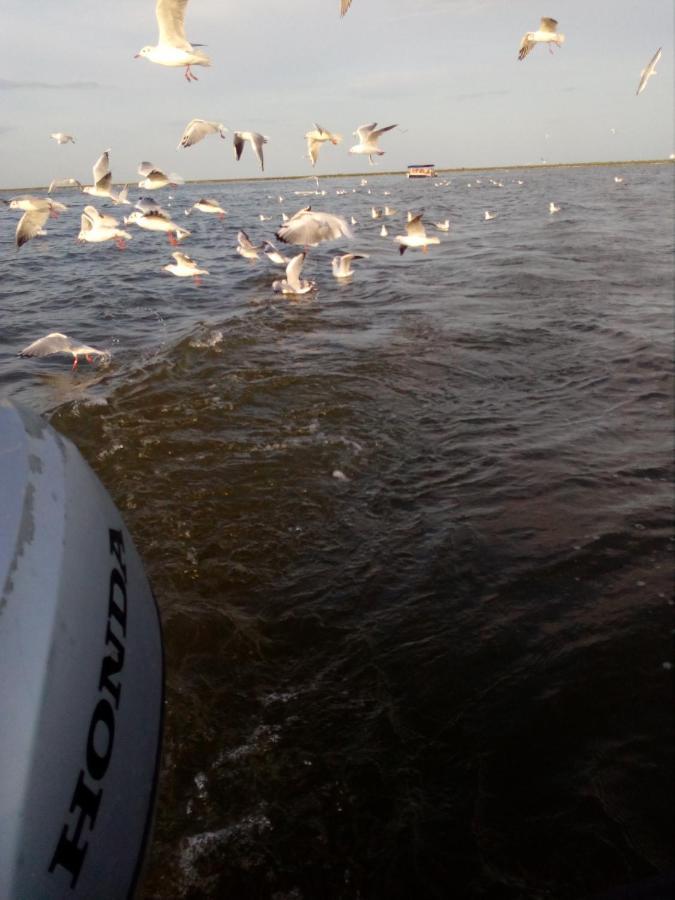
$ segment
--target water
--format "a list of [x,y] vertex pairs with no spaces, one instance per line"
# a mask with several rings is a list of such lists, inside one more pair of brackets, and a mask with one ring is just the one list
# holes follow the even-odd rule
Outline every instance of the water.
[[[11,245],[17,215],[0,206],[0,381],[3,392],[40,411],[77,443],[123,511],[148,569],[163,613],[168,696],[163,770],[155,832],[140,896],[151,898],[544,898],[573,900],[672,868],[672,787],[671,647],[673,167],[649,166],[453,174],[431,183],[375,176],[322,182],[326,197],[296,196],[311,180],[177,188],[171,210],[194,233],[183,248],[211,272],[200,288],[160,272],[171,250],[163,237],[135,230],[128,250],[75,244],[80,196],[64,191],[70,210],[17,254]],[[270,292],[277,268],[235,256],[236,230],[244,226],[254,240],[271,236],[282,211],[306,204],[359,218],[353,249],[370,254],[347,283],[336,283],[328,266],[335,247],[311,250],[303,274],[318,281],[318,294],[293,301]],[[440,246],[400,257],[369,211],[386,203],[401,211],[388,224],[391,236],[401,232],[405,211],[424,209],[426,222],[452,220]],[[16,351],[53,329],[113,351],[110,366],[82,363],[74,374],[67,359],[21,360]],[[221,200],[229,217],[183,216],[182,210],[204,194]]]

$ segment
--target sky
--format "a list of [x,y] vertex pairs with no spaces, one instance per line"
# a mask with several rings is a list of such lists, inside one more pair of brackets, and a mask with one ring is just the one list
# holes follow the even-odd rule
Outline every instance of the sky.
[[[213,136],[188,149],[176,149],[184,127],[194,116],[222,122],[228,129],[258,131],[270,138],[265,148],[265,176],[363,172],[369,169],[367,158],[348,155],[354,129],[363,123],[398,124],[380,140],[384,154],[371,172],[405,169],[408,164],[430,162],[441,168],[660,158],[675,152],[673,129],[673,0],[394,0],[355,0],[345,19],[339,17],[339,0],[189,0],[185,29],[190,40],[205,44],[213,66],[194,70],[200,80],[188,84],[181,69],[166,68],[133,56],[141,47],[158,39],[153,0],[115,0],[114,4],[87,1],[3,0],[0,21],[4,40],[0,76],[0,188],[46,185],[54,178],[72,177],[91,184],[91,167],[100,153],[108,147],[115,182],[138,182],[137,165],[145,159],[188,180],[256,177],[262,173],[248,145],[240,162],[235,162],[230,133],[225,141]],[[557,19],[566,43],[552,55],[540,45],[521,63],[516,56],[523,33],[536,28],[543,14]],[[324,145],[314,171],[306,157],[304,134],[316,123],[345,137],[341,146]],[[659,46],[664,49],[657,73],[639,97],[634,96],[641,71]],[[48,136],[56,130],[75,135],[76,145],[56,145]]]

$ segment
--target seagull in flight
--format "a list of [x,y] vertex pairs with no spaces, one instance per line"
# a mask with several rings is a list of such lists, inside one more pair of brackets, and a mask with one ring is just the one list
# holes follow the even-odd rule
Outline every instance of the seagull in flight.
[[163,270],[178,277],[192,277],[195,284],[199,286],[202,282],[200,276],[209,274],[208,270],[200,268],[197,262],[186,254],[178,251],[171,254],[176,263],[164,265]]
[[340,13],[341,17],[344,17],[351,6],[352,0],[340,0]]
[[88,362],[92,362],[94,356],[99,356],[106,360],[110,359],[110,352],[102,351],[72,339],[65,334],[57,333],[51,333],[46,336],[35,341],[22,350],[18,355],[22,357],[42,357],[58,353],[70,353],[74,356],[73,369],[77,368],[79,356],[85,356]]
[[50,137],[55,140],[57,144],[75,143],[75,140],[73,136],[65,133],[58,132],[56,133],[51,133]]
[[660,59],[662,54],[662,48],[659,48],[646,66],[641,72],[640,81],[636,93],[637,97],[646,87],[650,77],[656,74],[656,66]]
[[315,123],[313,131],[309,131],[305,135],[309,157],[313,167],[318,159],[318,154],[322,143],[329,141],[334,145],[340,144],[342,136],[338,134],[333,134]]
[[263,150],[263,145],[268,142],[268,138],[259,133],[235,131],[233,135],[234,150],[236,161],[240,160],[246,140],[250,141],[256,156],[260,163],[262,172],[264,171]]
[[285,294],[301,295],[313,291],[316,287],[316,283],[312,281],[306,281],[300,277],[306,256],[306,252],[301,252],[290,260],[286,267],[286,278],[282,280],[275,280],[272,285],[273,290]]
[[422,214],[420,213],[412,218],[406,225],[406,230],[407,234],[405,236],[399,235],[394,238],[399,245],[399,252],[402,256],[406,249],[421,248],[424,253],[427,253],[429,245],[440,243],[440,239],[436,236],[428,237],[422,222]]
[[110,148],[102,153],[93,166],[93,185],[83,187],[82,191],[92,196],[103,198],[107,198],[111,197],[112,177],[109,167],[109,158]]
[[349,153],[360,155],[368,155],[370,164],[373,165],[373,155],[382,155],[385,153],[378,146],[377,141],[381,135],[397,126],[396,124],[384,127],[376,130],[377,122],[372,124],[359,126],[353,134],[359,138],[358,144],[349,149]]
[[218,134],[223,140],[227,131],[224,124],[205,120],[199,118],[195,118],[189,122],[185,129],[180,141],[177,149],[181,147],[186,148],[190,147],[197,143],[210,134]]
[[188,0],[157,0],[155,9],[159,32],[157,45],[146,45],[136,54],[135,58],[143,57],[154,63],[171,67],[185,67],[185,77],[187,81],[198,80],[190,68],[195,65],[210,66],[210,58],[197,48],[203,45],[192,45],[185,36],[184,20]]
[[542,17],[538,31],[527,32],[522,38],[518,54],[518,59],[522,61],[537,43],[549,43],[549,52],[552,52],[551,44],[555,44],[559,47],[565,40],[565,36],[556,32],[558,23],[555,19],[547,17]]

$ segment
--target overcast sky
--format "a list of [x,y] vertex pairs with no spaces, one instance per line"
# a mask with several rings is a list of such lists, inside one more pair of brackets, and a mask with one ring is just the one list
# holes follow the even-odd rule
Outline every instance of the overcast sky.
[[[137,164],[144,159],[189,179],[246,177],[261,174],[248,146],[240,163],[234,161],[231,141],[211,137],[187,150],[175,150],[184,127],[193,116],[216,120],[232,130],[257,130],[268,136],[265,175],[276,176],[311,173],[303,136],[314,122],[344,135],[343,145],[323,147],[315,174],[364,171],[368,159],[348,155],[353,130],[362,123],[400,124],[380,141],[385,153],[374,172],[402,168],[413,162],[434,162],[438,167],[479,166],[668,157],[673,151],[673,0],[422,0],[354,0],[350,12],[341,21],[338,0],[190,0],[185,21],[189,39],[207,44],[213,67],[194,69],[200,81],[187,83],[181,69],[169,69],[132,57],[143,45],[156,43],[155,0],[116,0],[111,4],[82,0],[3,0],[0,15],[4,46],[0,66],[0,188],[47,184],[53,177],[74,177],[91,184],[91,166],[98,155],[110,146],[113,180],[135,182]],[[542,14],[556,18],[567,42],[552,55],[541,45],[520,63],[516,56],[523,32],[536,28]],[[640,97],[634,96],[640,72],[660,45],[664,49],[658,72]],[[77,144],[58,146],[48,136],[55,130],[74,134]]]

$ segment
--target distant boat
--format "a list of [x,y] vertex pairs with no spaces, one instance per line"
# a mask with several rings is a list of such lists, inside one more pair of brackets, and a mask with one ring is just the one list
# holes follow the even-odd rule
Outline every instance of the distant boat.
[[434,164],[420,164],[416,165],[408,165],[407,178],[421,178],[436,177],[436,172]]

